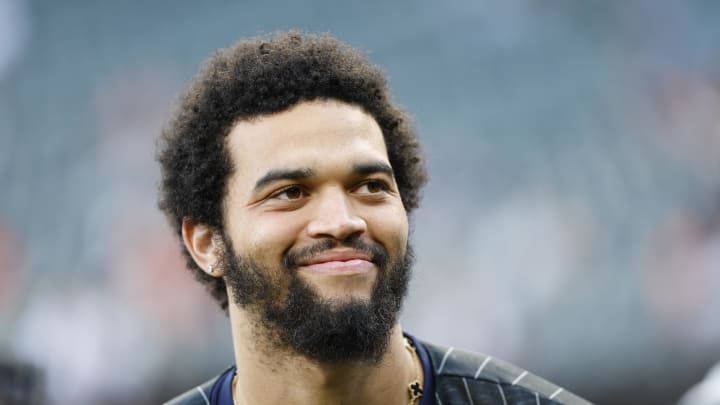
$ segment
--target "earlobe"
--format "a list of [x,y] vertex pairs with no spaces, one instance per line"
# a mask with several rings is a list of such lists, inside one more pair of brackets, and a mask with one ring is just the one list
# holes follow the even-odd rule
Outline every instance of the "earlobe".
[[220,246],[217,246],[217,238],[215,229],[205,224],[195,222],[188,218],[184,218],[182,224],[182,236],[184,244],[198,266],[209,275],[215,277],[221,277],[223,273],[222,267],[218,265],[220,257],[218,255],[220,251]]

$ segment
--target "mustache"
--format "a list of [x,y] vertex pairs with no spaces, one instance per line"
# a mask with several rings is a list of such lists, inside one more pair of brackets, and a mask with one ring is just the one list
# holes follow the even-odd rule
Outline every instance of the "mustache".
[[377,244],[364,242],[359,237],[351,237],[341,241],[329,238],[324,239],[310,246],[305,247],[295,251],[288,251],[283,257],[283,265],[286,269],[293,270],[298,267],[298,263],[310,260],[312,257],[333,249],[340,247],[350,248],[368,255],[373,263],[381,269],[388,265],[388,254],[385,248]]

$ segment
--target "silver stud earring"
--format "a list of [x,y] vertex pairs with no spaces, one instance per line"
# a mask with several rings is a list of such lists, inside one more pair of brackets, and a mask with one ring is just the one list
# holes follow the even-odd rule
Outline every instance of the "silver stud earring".
[[213,264],[209,264],[208,266],[208,270],[210,274],[213,274],[215,270],[214,271],[214,266]]

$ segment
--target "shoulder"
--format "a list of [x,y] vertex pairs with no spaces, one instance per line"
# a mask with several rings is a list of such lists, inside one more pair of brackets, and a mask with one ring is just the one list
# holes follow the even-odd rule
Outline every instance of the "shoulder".
[[507,362],[482,354],[421,342],[430,356],[435,376],[435,384],[438,404],[492,403],[505,404],[548,404],[585,405],[591,403],[558,386]]
[[164,403],[163,405],[211,405],[211,394],[214,386],[227,371],[227,370],[222,373],[199,385],[187,391]]

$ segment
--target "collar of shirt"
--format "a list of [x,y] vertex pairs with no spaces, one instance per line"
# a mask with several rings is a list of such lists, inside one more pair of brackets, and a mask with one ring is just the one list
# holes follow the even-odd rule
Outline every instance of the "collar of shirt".
[[[422,364],[424,384],[423,385],[423,395],[419,405],[436,405],[435,396],[434,375],[429,355],[423,345],[415,338],[411,334],[404,333],[404,336],[411,340],[416,349]],[[232,394],[232,380],[235,373],[236,367],[232,366],[221,374],[212,389],[209,397],[210,405],[233,405]]]

